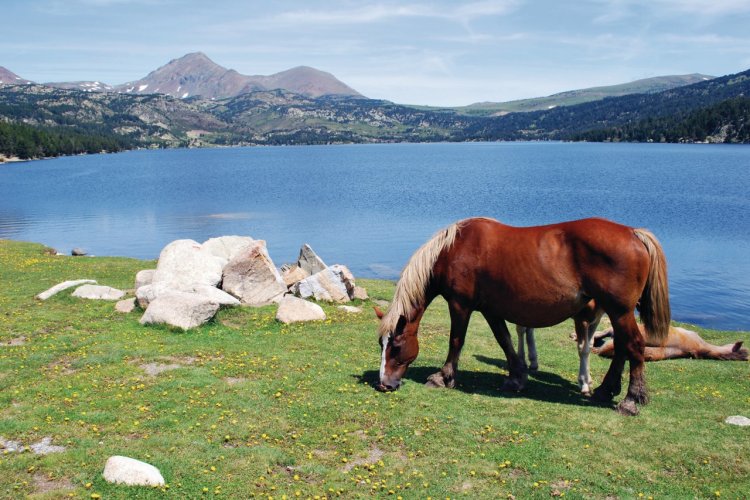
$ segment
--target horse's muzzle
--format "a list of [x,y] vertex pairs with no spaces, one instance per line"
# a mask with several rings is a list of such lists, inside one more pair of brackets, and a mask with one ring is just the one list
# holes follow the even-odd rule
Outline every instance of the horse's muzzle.
[[375,386],[376,390],[380,391],[381,392],[392,392],[398,389],[400,385],[393,386],[385,384],[378,382]]

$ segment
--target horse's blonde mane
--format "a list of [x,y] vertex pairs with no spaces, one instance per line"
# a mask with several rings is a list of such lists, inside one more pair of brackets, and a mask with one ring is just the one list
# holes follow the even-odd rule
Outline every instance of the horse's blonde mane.
[[401,273],[396,289],[392,303],[381,321],[379,328],[379,333],[381,337],[389,335],[395,330],[399,317],[403,316],[410,321],[415,310],[423,305],[425,301],[425,292],[432,274],[434,265],[443,250],[452,246],[459,231],[462,221],[460,221],[440,230],[429,240],[420,247],[411,257]]

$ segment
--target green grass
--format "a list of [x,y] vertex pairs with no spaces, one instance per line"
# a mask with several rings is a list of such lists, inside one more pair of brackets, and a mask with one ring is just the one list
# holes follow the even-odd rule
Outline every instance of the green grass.
[[[123,498],[296,497],[361,497],[394,495],[409,498],[564,497],[581,498],[643,498],[745,497],[750,489],[750,436],[748,429],[723,424],[725,416],[750,413],[750,363],[680,360],[649,364],[646,371],[653,401],[635,418],[620,417],[610,408],[593,405],[576,393],[577,355],[570,322],[537,332],[541,368],[521,394],[507,394],[498,390],[507,373],[503,354],[480,315],[472,319],[455,390],[433,390],[422,385],[428,375],[442,366],[447,350],[448,317],[444,302],[435,303],[425,317],[420,336],[421,352],[400,391],[382,395],[371,388],[380,365],[374,314],[348,315],[324,304],[329,321],[283,327],[274,320],[274,307],[223,309],[212,323],[190,332],[138,325],[140,313],[116,314],[112,303],[78,300],[64,292],[43,303],[35,300],[34,295],[65,279],[92,278],[112,287],[131,288],[135,273],[155,263],[121,258],[80,258],[45,256],[41,245],[0,240],[0,343],[26,336],[25,345],[0,345],[0,436],[28,445],[48,436],[67,450],[41,457],[28,452],[0,455],[0,498],[34,497]],[[118,453],[151,463],[160,469],[170,487],[159,490],[108,485],[101,476],[106,458]],[[394,288],[391,282],[361,280],[373,299],[390,299]],[[698,331],[708,340],[723,343],[747,337],[747,332]],[[149,377],[140,366],[148,363],[179,364],[181,368]],[[609,361],[592,358],[592,377],[601,381]]]

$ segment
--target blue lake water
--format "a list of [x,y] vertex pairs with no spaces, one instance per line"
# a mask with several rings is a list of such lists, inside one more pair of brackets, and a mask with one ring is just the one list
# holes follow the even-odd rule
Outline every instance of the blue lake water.
[[668,259],[674,319],[712,328],[750,330],[750,146],[699,145],[543,143],[462,143],[458,144],[408,144],[138,151],[109,155],[82,156],[0,166],[0,237],[44,243],[66,253],[78,245],[93,254],[156,258],[162,246],[175,239],[191,238],[200,242],[214,236],[240,234],[266,240],[276,265],[295,260],[301,243],[309,243],[327,263],[344,263],[360,277],[396,278],[411,253],[439,228],[464,217],[483,215],[514,225],[534,225],[599,215],[629,225],[650,228],[662,242]]

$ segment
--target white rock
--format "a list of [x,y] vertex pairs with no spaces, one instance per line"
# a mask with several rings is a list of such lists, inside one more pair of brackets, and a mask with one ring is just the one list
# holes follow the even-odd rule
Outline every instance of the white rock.
[[352,295],[351,293],[351,298],[353,299],[364,300],[368,300],[369,296],[365,288],[359,286],[355,286]]
[[297,263],[298,266],[306,271],[311,275],[313,275],[323,270],[327,267],[320,257],[316,254],[308,244],[304,244],[301,248]]
[[337,309],[344,311],[348,313],[361,313],[362,309],[358,307],[352,306],[342,305],[337,307]]
[[345,266],[335,265],[327,268],[309,277],[298,282],[291,287],[291,291],[299,297],[304,298],[314,297],[317,300],[336,302],[348,302],[350,299],[350,295],[354,290],[354,284],[353,277],[349,271]]
[[135,284],[134,289],[137,290],[143,286],[151,284],[153,281],[154,273],[157,271],[154,269],[148,269],[146,270],[142,270],[137,273],[135,279]]
[[203,249],[207,251],[211,254],[221,259],[225,265],[243,250],[255,241],[252,237],[236,236],[221,236],[223,237],[212,238],[206,241],[202,245]]
[[122,456],[112,456],[107,461],[103,473],[104,479],[109,482],[134,486],[162,486],[166,483],[159,470],[155,467],[147,463],[134,459]]
[[321,320],[325,320],[326,316],[323,310],[319,305],[294,297],[290,295],[286,295],[281,299],[276,316],[276,320],[287,324],[297,322]]
[[246,247],[239,253],[224,267],[222,281],[222,289],[236,297],[244,304],[255,306],[260,306],[279,301],[287,289],[278,271],[267,253],[265,240],[256,240],[250,246]]
[[750,426],[750,418],[739,415],[734,416],[730,416],[725,419],[725,423],[733,425],[742,426]]
[[56,285],[41,293],[36,296],[37,299],[42,300],[46,300],[51,297],[63,290],[73,287],[78,286],[85,284],[95,284],[98,282],[96,280],[86,279],[82,279],[78,280],[74,280],[66,281]]
[[161,251],[156,270],[153,276],[153,283],[166,282],[177,285],[192,285],[197,283],[215,286],[221,281],[223,260],[213,255],[201,245],[193,240],[177,240],[170,243]]
[[301,280],[306,278],[310,276],[309,272],[296,265],[295,265],[290,268],[285,270],[280,274],[282,274],[282,278],[287,287],[289,287]]
[[131,298],[118,301],[115,306],[115,311],[123,313],[128,313],[132,312],[135,308],[135,304],[136,298]]
[[120,300],[125,294],[125,292],[111,287],[105,286],[88,284],[80,286],[72,294],[73,297],[95,300]]
[[176,292],[192,294],[202,297],[206,300],[222,305],[236,306],[240,305],[240,301],[231,295],[217,288],[203,284],[197,284],[187,285],[179,283],[157,282],[139,288],[136,292],[136,298],[140,307],[145,310],[153,300],[161,296],[172,294]]
[[166,324],[186,330],[200,326],[210,320],[216,313],[220,307],[218,303],[209,301],[204,297],[195,293],[174,292],[157,297],[150,302],[140,321],[141,324]]

